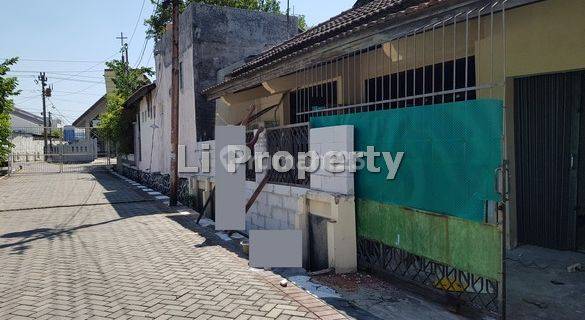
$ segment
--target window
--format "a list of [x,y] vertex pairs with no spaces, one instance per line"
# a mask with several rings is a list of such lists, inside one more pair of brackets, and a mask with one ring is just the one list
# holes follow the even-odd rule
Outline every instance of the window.
[[150,95],[148,95],[147,98],[147,110],[149,120],[151,117],[152,119],[152,101]]
[[[389,100],[399,100],[389,103],[384,103],[369,106],[368,111],[409,106],[418,106],[476,99],[476,90],[465,90],[465,88],[471,88],[476,85],[475,72],[475,57],[471,56],[467,60],[467,69],[465,58],[457,59],[454,66],[453,60],[391,74],[365,80],[364,87],[365,95],[368,103]],[[424,94],[428,96],[422,97],[416,97]],[[467,85],[466,80],[466,69],[467,71]],[[402,100],[399,98],[407,98]]]
[[290,106],[290,119],[291,123],[300,123],[307,122],[309,118],[309,114],[303,114],[299,115],[298,113],[322,109],[326,109],[332,107],[337,106],[337,81],[333,81],[304,88],[290,92],[289,98]]

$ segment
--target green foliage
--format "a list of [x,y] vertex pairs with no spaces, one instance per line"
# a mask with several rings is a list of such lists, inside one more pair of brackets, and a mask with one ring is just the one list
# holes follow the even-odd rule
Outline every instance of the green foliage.
[[117,60],[106,62],[107,67],[113,70],[115,76],[112,80],[115,86],[115,91],[106,97],[106,112],[100,116],[100,122],[98,128],[101,136],[106,139],[117,143],[121,153],[128,153],[132,143],[129,138],[128,130],[131,130],[131,122],[123,107],[124,102],[138,89],[142,86],[150,82],[146,75],[150,76],[155,73],[149,68],[129,69],[124,62]]
[[278,13],[281,11],[280,8],[280,2],[277,0],[259,0],[258,3],[259,8],[257,9],[260,11]]
[[308,30],[309,28],[307,24],[305,15],[299,15],[298,18],[298,27],[300,31],[304,32]]
[[126,100],[129,97],[139,88],[144,85],[149,83],[149,80],[144,76],[152,76],[154,73],[151,68],[144,67],[135,69],[129,69],[126,63],[119,60],[114,60],[106,62],[106,66],[113,71],[115,76],[112,80],[116,89],[116,93]]
[[18,58],[12,58],[0,63],[0,162],[5,162],[13,146],[9,139],[11,135],[11,128],[10,113],[14,107],[14,103],[11,97],[19,94],[20,90],[16,90],[18,83],[17,79],[14,77],[5,77],[11,66],[18,62]]
[[[180,12],[182,12],[189,3],[203,3],[212,5],[232,7],[236,8],[259,11],[277,13],[281,13],[280,2],[277,0],[179,0],[180,4]],[[145,20],[145,24],[148,28],[146,33],[148,38],[160,39],[164,33],[166,24],[172,20],[172,10],[171,6],[163,6],[163,1],[157,0],[151,0],[151,1],[155,7],[153,14]],[[299,21],[299,27],[303,30]],[[304,23],[304,27],[306,28],[306,23]]]
[[103,137],[111,141],[116,141],[120,136],[124,134],[124,129],[122,125],[123,105],[125,100],[120,94],[116,93],[110,93],[106,98],[106,112],[100,116],[99,128]]

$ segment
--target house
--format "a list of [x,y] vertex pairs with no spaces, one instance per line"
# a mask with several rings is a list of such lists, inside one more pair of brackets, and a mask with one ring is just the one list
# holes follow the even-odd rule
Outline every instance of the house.
[[13,130],[17,128],[23,128],[42,127],[44,126],[43,117],[39,116],[19,108],[15,108],[11,113],[11,127]]
[[[107,95],[115,91],[115,86],[112,80],[115,78],[115,74],[112,69],[104,69],[104,77],[106,90],[106,94],[102,96],[96,101],[81,115],[72,123],[72,126],[76,128],[77,136],[80,136],[79,129],[84,131],[83,135],[86,140],[96,139],[97,143],[97,153],[105,157],[108,152],[113,153],[107,149],[112,147],[108,146],[108,142],[102,137],[100,135],[96,129],[98,127],[101,116],[107,112]],[[144,75],[146,81],[150,81],[145,76]]]
[[[250,104],[265,112],[254,124],[267,130],[255,146],[273,153],[280,150],[365,151],[371,145],[378,151],[403,151],[405,155],[395,180],[385,180],[385,175],[359,170],[355,174],[315,172],[307,179],[299,180],[294,173],[273,175],[249,214],[249,228],[302,229],[313,237],[307,244],[310,268],[341,266],[351,269],[351,250],[360,269],[413,282],[497,313],[506,313],[505,250],[524,244],[564,250],[583,250],[585,241],[585,122],[582,103],[585,93],[585,24],[580,16],[585,10],[585,2],[576,0],[509,0],[505,1],[435,0],[374,0],[357,2],[354,7],[313,28],[263,52],[241,66],[225,72],[223,81],[204,90],[207,99],[216,102],[218,117],[231,124],[247,113]],[[351,238],[353,228],[358,246],[345,246],[344,236]],[[348,215],[346,223],[341,223],[339,201],[349,203],[341,210]],[[263,178],[248,176],[252,192]],[[333,196],[336,202],[326,202],[327,195]]]
[[106,93],[95,102],[81,115],[71,124],[75,127],[81,128],[85,128],[88,130],[93,127],[96,127],[100,116],[106,112]]
[[[201,93],[203,89],[217,83],[219,70],[239,62],[293,36],[298,33],[297,18],[284,15],[196,3],[191,3],[179,17],[179,70],[180,74],[179,113],[179,144],[186,147],[186,165],[191,166],[195,164],[196,159],[195,155],[201,142],[213,139],[216,113],[215,103],[207,100]],[[144,86],[126,101],[125,107],[134,117],[134,125],[133,138],[135,142],[132,155],[128,157],[145,179],[167,181],[161,188],[165,191],[168,187],[168,175],[170,168],[170,122],[171,86],[171,34],[167,32],[155,46],[156,84]],[[186,178],[192,175],[183,173],[181,177]]]

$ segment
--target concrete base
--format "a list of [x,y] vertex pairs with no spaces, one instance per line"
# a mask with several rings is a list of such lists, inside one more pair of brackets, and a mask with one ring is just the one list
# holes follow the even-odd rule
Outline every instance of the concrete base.
[[585,264],[585,253],[552,250],[533,246],[522,246],[507,252],[507,319],[585,319],[585,272],[576,272],[570,274],[567,270],[567,266],[577,263]]

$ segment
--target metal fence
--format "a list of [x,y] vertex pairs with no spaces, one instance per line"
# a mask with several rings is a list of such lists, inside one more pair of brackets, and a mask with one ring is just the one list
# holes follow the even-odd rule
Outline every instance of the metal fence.
[[359,237],[357,242],[358,248],[358,263],[360,269],[377,273],[383,276],[395,277],[410,282],[423,285],[439,292],[467,303],[475,307],[497,313],[499,309],[499,302],[498,297],[500,284],[495,281],[460,270],[448,265],[440,263],[424,257],[412,254],[404,250],[389,246],[377,241]]
[[506,10],[506,1],[479,1],[452,11],[439,13],[425,21],[421,21],[381,34],[369,44],[355,48],[348,46],[345,54],[314,63],[298,66],[292,75],[286,77],[296,85],[289,96],[293,122],[299,123],[306,122],[313,116],[354,113],[469,100],[481,97],[504,99],[505,50]]
[[[254,145],[251,145],[250,149],[252,157],[251,158],[246,165],[246,180],[249,181],[255,181],[256,177],[254,156],[255,148],[254,150]],[[254,136],[254,131],[247,131],[246,134],[246,143],[248,143],[253,140]]]
[[101,139],[97,130],[93,128],[88,129],[68,128],[21,127],[12,129],[10,140],[13,146],[8,158],[8,174],[46,173],[86,172],[96,170],[106,170],[112,165],[116,163],[116,152],[105,139]]
[[[439,11],[421,19],[403,22],[388,26],[374,36],[365,36],[334,50],[325,51],[320,57],[309,57],[289,67],[291,73],[282,77],[294,86],[289,95],[290,116],[293,123],[307,123],[311,117],[346,114],[431,105],[478,99],[499,99],[506,105],[505,83],[506,79],[506,0],[478,0],[471,1],[451,9]],[[456,270],[446,265],[442,265],[425,258],[407,254],[399,249],[390,247],[378,248],[379,244],[362,238],[358,251],[360,264],[437,289],[438,280],[458,278],[465,290],[457,292],[452,289],[453,283],[447,283],[445,290],[460,299],[493,311],[504,312],[505,282],[492,281]],[[290,181],[293,177],[281,175],[277,181]],[[501,219],[497,222],[505,229],[505,221]],[[505,137],[505,118],[502,119]]]
[[286,172],[278,172],[272,169],[269,175],[269,183],[300,186],[309,186],[310,182],[310,177],[308,173],[304,179],[299,179],[296,164],[298,160],[298,152],[308,152],[309,148],[309,127],[307,123],[296,124],[272,128],[267,128],[266,133],[267,147],[269,155],[273,157],[275,153],[282,151],[290,153],[294,160],[294,165],[292,169]]

